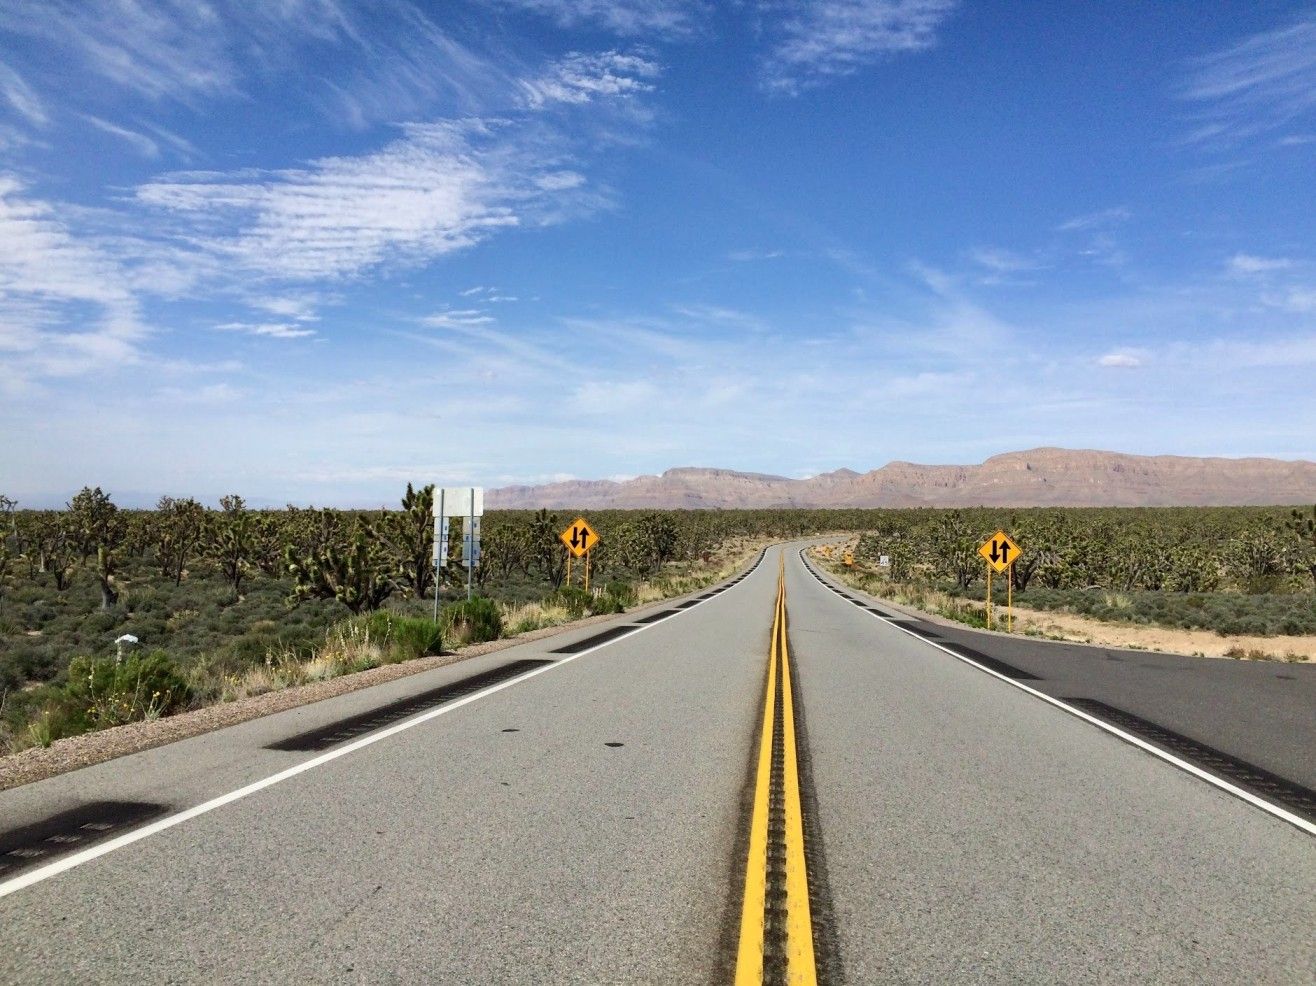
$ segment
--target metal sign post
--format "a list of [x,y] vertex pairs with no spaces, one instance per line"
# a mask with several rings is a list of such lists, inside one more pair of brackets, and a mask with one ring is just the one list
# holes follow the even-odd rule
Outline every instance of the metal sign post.
[[460,488],[436,488],[433,511],[435,520],[435,556],[436,578],[434,610],[436,622],[438,618],[441,579],[448,556],[451,517],[462,518],[464,526],[462,545],[462,562],[467,568],[467,600],[473,597],[473,572],[480,555],[480,519],[483,515],[484,489],[479,487]]

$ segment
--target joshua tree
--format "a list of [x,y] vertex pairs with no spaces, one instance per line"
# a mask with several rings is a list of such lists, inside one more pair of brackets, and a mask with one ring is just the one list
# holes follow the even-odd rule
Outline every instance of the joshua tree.
[[117,603],[118,591],[114,576],[117,569],[117,554],[125,539],[127,528],[123,517],[107,495],[98,487],[93,489],[85,487],[67,504],[68,530],[85,562],[94,552],[96,559],[94,569],[100,584],[103,609],[109,609]]
[[346,547],[332,542],[300,558],[290,546],[286,553],[287,569],[295,580],[294,599],[317,598],[336,599],[354,613],[375,610],[385,602],[399,586],[397,569],[381,546],[377,531],[366,521],[358,518]]
[[1301,554],[1301,562],[1316,586],[1316,505],[1314,505],[1308,514],[1295,508],[1286,524],[1287,529],[1294,533],[1302,543]]
[[245,509],[245,502],[240,496],[232,495],[220,498],[221,512],[211,516],[206,525],[204,537],[204,553],[217,563],[226,580],[232,587],[235,596],[239,595],[242,581],[249,572],[252,553],[251,516]]
[[165,496],[160,498],[156,509],[157,557],[162,571],[174,580],[176,585],[181,584],[184,569],[200,541],[205,525],[205,510],[197,501],[191,498],[178,500]]
[[411,595],[417,598],[426,597],[433,580],[433,539],[434,529],[433,508],[435,487],[432,483],[416,491],[409,482],[402,503],[402,514],[388,517],[389,544],[398,564],[402,579]]

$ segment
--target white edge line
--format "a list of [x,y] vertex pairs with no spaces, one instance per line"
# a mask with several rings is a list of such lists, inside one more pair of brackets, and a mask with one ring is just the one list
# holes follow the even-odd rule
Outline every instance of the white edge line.
[[[637,627],[630,632],[576,653],[564,656],[546,665],[381,730],[252,783],[68,856],[61,858],[0,883],[0,899],[137,842],[376,743],[502,690],[513,686],[631,637],[693,610],[717,597],[710,596],[663,619]],[[745,575],[755,571],[766,555],[766,548]]]
[[[895,623],[891,619],[866,609],[866,613],[879,621],[900,631],[1016,688],[1095,726],[1216,787],[1311,835],[1316,835],[1316,825],[1216,775],[1205,770],[1105,721],[989,668],[934,641],[929,640]],[[839,594],[839,590],[822,578],[804,557],[802,548],[800,556],[807,570],[823,586]]]

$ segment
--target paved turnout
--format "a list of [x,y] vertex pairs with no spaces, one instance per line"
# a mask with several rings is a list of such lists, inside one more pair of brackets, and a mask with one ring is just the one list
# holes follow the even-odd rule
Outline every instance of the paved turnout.
[[[0,981],[639,983],[729,982],[736,976],[781,555],[784,559],[785,607],[813,930],[821,982],[1313,982],[1316,840],[1294,826],[880,620],[818,583],[793,548],[773,549],[746,579],[661,621],[627,614],[616,625],[643,629],[590,643],[605,627],[590,627],[0,794],[0,843],[19,847],[0,874]],[[424,710],[413,705],[347,729],[345,721],[519,660],[523,675]],[[72,814],[61,829],[42,822],[104,802],[138,803],[147,814],[100,835]],[[318,742],[286,743],[319,730]]]

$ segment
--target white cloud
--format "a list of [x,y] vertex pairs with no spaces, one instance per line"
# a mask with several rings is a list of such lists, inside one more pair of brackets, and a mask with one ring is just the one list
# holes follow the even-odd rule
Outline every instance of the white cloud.
[[1127,207],[1114,207],[1074,217],[1062,223],[1057,227],[1057,231],[1083,231],[1101,228],[1119,224],[1128,221],[1133,215]]
[[525,103],[529,108],[538,109],[556,103],[579,105],[603,98],[625,98],[654,90],[652,81],[660,72],[659,64],[638,55],[613,51],[591,54],[574,52],[551,64],[546,72],[537,78],[521,80]]
[[778,259],[785,256],[785,252],[781,250],[762,250],[745,249],[741,250],[733,250],[727,254],[727,259],[739,263]]
[[21,180],[0,174],[0,348],[14,354],[10,376],[34,377],[75,375],[139,359],[138,345],[146,335],[127,270],[92,243],[76,238],[58,218],[56,206],[28,196]]
[[249,306],[276,316],[301,322],[318,320],[317,307],[321,302],[320,296],[312,294],[295,294],[291,295],[257,297],[248,301]]
[[[409,0],[373,0],[368,4],[339,0],[281,0],[263,3],[246,0],[209,0],[203,3],[141,0],[0,0],[0,32],[29,37],[44,55],[31,74],[33,84],[68,102],[88,102],[66,84],[71,71],[151,104],[174,102],[198,109],[209,99],[242,99],[282,75],[299,74],[288,94],[301,97],[340,127],[360,128],[379,122],[421,118],[436,113],[487,113],[491,106],[508,106],[515,89],[508,58],[493,59],[474,52],[432,21],[421,6]],[[7,84],[8,76],[0,70],[0,90],[39,110],[35,95]],[[312,75],[299,70],[308,63],[318,67]]]
[[161,389],[158,393],[159,400],[167,403],[174,404],[212,405],[233,403],[245,397],[243,391],[226,382],[222,382],[193,388],[170,387]]
[[83,114],[81,118],[100,130],[124,141],[148,158],[159,157],[159,146],[155,141],[141,134],[88,114]]
[[769,90],[793,94],[836,77],[849,75],[888,56],[925,50],[936,45],[938,29],[957,6],[957,0],[796,0],[783,6],[789,12],[776,31],[780,38],[773,47],[766,64],[764,84]]
[[1143,365],[1142,357],[1126,352],[1112,352],[1102,356],[1097,360],[1098,366],[1110,368],[1137,368]]
[[321,159],[304,168],[262,172],[185,173],[162,177],[137,188],[137,201],[179,216],[187,224],[181,234],[221,261],[255,274],[294,280],[332,279],[354,276],[382,265],[414,266],[480,242],[498,230],[527,223],[551,223],[591,210],[599,205],[578,173],[559,167],[564,155],[559,136],[551,131],[495,121],[467,120],[405,125],[403,137],[368,155]]
[[1230,272],[1237,275],[1250,275],[1271,272],[1290,268],[1294,265],[1291,260],[1284,258],[1268,258],[1240,253],[1235,255],[1228,261],[1227,266]]
[[317,331],[301,324],[279,323],[259,323],[231,322],[214,326],[216,330],[228,332],[236,332],[254,336],[284,339],[308,338],[317,335]]
[[31,124],[41,128],[48,123],[48,115],[40,99],[17,72],[0,61],[0,94],[8,104]]
[[486,286],[477,286],[458,292],[459,296],[465,298],[472,298],[485,303],[501,303],[516,302],[518,298],[512,295],[504,294],[499,288]]
[[561,26],[570,28],[585,25],[596,25],[614,33],[626,36],[687,36],[700,24],[709,7],[707,0],[484,0],[489,4],[523,9],[552,19]]
[[482,310],[472,309],[452,310],[442,312],[423,318],[422,323],[434,328],[462,328],[495,323],[495,319]]
[[1309,14],[1282,28],[1258,33],[1235,45],[1197,60],[1179,96],[1201,107],[1190,142],[1230,144],[1302,122],[1316,109],[1316,17]]
[[1309,289],[1295,288],[1288,291],[1280,301],[1280,306],[1289,311],[1301,314],[1316,314],[1316,289]]
[[999,274],[1014,273],[1043,269],[1044,265],[1038,260],[1003,248],[987,247],[979,247],[970,251],[969,256],[977,264]]

